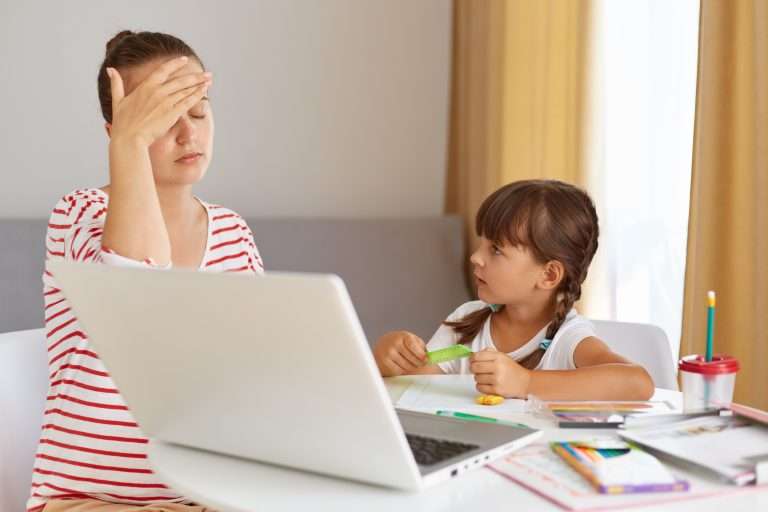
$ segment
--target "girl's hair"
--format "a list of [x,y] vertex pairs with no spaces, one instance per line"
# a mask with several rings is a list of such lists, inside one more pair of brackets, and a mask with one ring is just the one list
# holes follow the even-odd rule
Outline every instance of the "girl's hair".
[[[586,192],[570,184],[553,180],[525,180],[511,183],[499,189],[486,198],[477,213],[475,229],[477,234],[498,245],[522,246],[530,250],[534,258],[542,264],[555,260],[560,262],[565,270],[563,278],[556,291],[557,302],[554,317],[546,332],[546,340],[552,340],[574,304],[581,297],[581,286],[587,275],[588,268],[598,246],[599,227],[597,214],[593,203]],[[468,344],[474,339],[492,312],[489,306],[467,315],[458,321],[444,322],[460,335],[459,343]],[[526,367],[534,369],[543,355],[544,349],[540,348],[519,363]]]
[[169,58],[185,56],[196,59],[204,69],[202,61],[192,49],[182,40],[171,35],[157,32],[135,32],[124,30],[115,35],[106,45],[106,54],[98,73],[98,93],[103,117],[108,123],[112,123],[112,102],[110,80],[105,69],[110,67],[122,70],[141,65],[158,58]]

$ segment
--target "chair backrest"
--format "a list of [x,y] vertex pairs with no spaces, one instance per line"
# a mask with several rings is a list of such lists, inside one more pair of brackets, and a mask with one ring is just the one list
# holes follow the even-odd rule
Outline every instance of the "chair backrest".
[[656,387],[665,389],[678,390],[675,368],[670,344],[664,331],[659,327],[649,324],[630,323],[611,321],[592,320],[599,338],[605,342],[613,351],[644,367],[652,378]]
[[35,454],[40,435],[43,415],[48,387],[48,374],[46,342],[44,329],[36,329],[0,334],[0,410],[2,414],[0,429],[0,511],[23,511],[29,495]]

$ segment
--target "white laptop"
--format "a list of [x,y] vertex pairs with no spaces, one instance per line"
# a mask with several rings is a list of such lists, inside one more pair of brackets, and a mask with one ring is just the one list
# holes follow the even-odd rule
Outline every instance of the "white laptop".
[[414,491],[483,465],[535,440],[539,431],[394,410],[343,281],[336,275],[272,273],[262,277],[177,270],[150,270],[53,261],[48,265],[95,348],[145,433],[154,439],[302,470]]

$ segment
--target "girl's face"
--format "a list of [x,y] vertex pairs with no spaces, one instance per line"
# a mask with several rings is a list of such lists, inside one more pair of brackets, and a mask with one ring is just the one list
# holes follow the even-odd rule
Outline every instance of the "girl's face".
[[473,268],[479,298],[487,303],[513,305],[526,302],[535,293],[545,273],[545,265],[539,263],[525,247],[516,247],[508,244],[498,245],[481,236],[479,246],[470,258]]
[[[208,100],[205,96],[201,101],[181,116],[168,131],[149,146],[149,153],[155,182],[159,185],[191,185],[201,180],[206,172],[211,160],[213,149],[214,123],[211,108]],[[160,65],[171,58],[164,58],[151,61],[128,70],[124,79],[127,94],[145,79]],[[170,78],[204,71],[197,59],[191,58],[186,65],[175,72]]]

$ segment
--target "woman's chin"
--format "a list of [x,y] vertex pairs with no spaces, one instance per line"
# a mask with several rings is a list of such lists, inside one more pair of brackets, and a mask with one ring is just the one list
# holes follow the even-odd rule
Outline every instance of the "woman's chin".
[[163,184],[180,186],[185,185],[193,185],[201,181],[204,177],[206,173],[206,169],[200,168],[195,168],[185,167],[180,169],[177,168],[167,173],[163,173],[162,177],[156,176],[156,181]]

